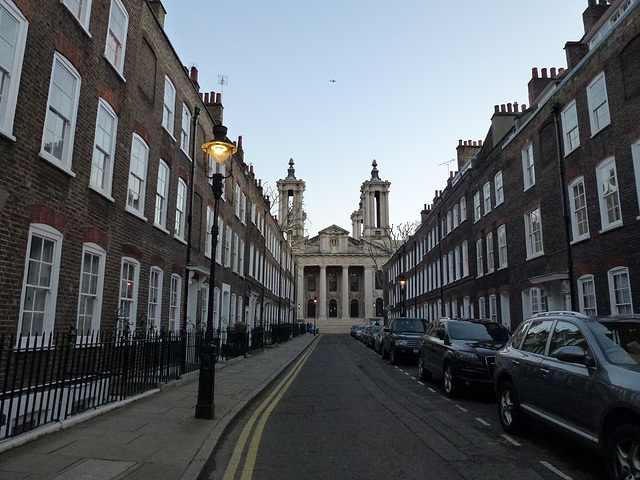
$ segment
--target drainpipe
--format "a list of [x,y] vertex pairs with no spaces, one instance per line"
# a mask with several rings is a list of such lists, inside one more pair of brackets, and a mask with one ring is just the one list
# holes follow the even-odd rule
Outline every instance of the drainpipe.
[[571,239],[571,220],[569,216],[569,210],[567,206],[567,195],[565,187],[565,167],[561,141],[562,137],[560,118],[561,109],[559,103],[554,103],[551,108],[551,112],[554,120],[556,139],[557,161],[561,187],[562,210],[565,235],[565,240],[567,255],[567,260],[568,278],[570,291],[571,310],[578,311],[578,306],[574,286],[574,278]]

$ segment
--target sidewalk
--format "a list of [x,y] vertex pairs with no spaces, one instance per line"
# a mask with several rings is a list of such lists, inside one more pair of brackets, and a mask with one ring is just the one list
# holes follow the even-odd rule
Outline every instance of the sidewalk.
[[216,365],[215,394],[215,420],[199,420],[194,418],[198,386],[198,372],[191,373],[161,388],[138,396],[124,405],[106,411],[92,411],[51,426],[48,430],[63,429],[39,437],[15,448],[11,446],[39,435],[43,430],[30,432],[16,438],[0,442],[0,479],[5,480],[43,480],[47,479],[66,480],[86,479],[95,480],[128,479],[189,480],[197,478],[229,423],[260,393],[318,337],[306,334],[245,358],[236,359]]

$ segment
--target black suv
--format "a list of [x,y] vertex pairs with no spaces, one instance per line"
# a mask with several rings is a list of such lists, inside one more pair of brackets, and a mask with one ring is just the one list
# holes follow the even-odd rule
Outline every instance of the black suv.
[[420,339],[429,321],[419,318],[406,318],[402,317],[392,319],[388,328],[384,328],[384,333],[382,339],[382,344],[381,355],[383,359],[388,358],[390,363],[395,365],[399,359],[413,359],[417,358]]
[[435,319],[427,329],[421,340],[418,364],[418,372],[421,380],[429,379],[433,373],[443,377],[445,394],[451,397],[458,393],[463,387],[473,386],[477,387],[484,386],[490,387],[493,385],[492,374],[496,352],[503,347],[510,340],[510,332],[502,325],[494,321],[471,319],[446,319]]
[[640,478],[640,315],[588,317],[574,312],[548,312],[536,315],[521,324],[506,347],[497,353],[494,377],[496,391],[499,398],[499,415],[503,429],[508,433],[522,432],[532,418],[544,422],[608,456],[610,478]]

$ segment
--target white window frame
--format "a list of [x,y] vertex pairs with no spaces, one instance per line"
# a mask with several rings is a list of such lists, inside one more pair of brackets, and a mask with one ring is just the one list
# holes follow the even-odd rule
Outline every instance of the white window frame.
[[532,143],[529,143],[522,151],[522,161],[523,175],[524,189],[525,191],[535,184],[535,172],[534,155]]
[[[150,269],[149,284],[149,294],[147,316],[147,324],[145,327],[148,333],[155,333],[159,330],[161,322],[162,297],[163,287],[163,270],[155,266]],[[156,277],[157,282],[154,286],[154,276]]]
[[8,64],[0,65],[0,72],[5,71],[0,78],[0,134],[14,141],[17,139],[13,134],[13,127],[14,121],[23,63],[24,53],[29,23],[26,18],[13,2],[9,0],[0,0],[0,9],[3,15],[7,15],[15,21],[17,25],[15,32],[15,37],[11,39],[1,37],[9,46],[12,42],[13,48],[12,55],[8,56]]
[[474,195],[474,223],[478,221],[479,221],[482,216],[480,200],[480,193],[478,190]]
[[96,126],[95,130],[90,182],[90,188],[113,202],[112,191],[114,162],[115,158],[118,117],[116,113],[109,103],[104,98],[99,98],[98,105],[98,111],[96,117]]
[[529,302],[530,314],[533,315],[540,313],[549,311],[548,304],[548,299],[545,290],[537,287],[532,287],[534,288],[529,289]]
[[462,197],[460,200],[460,223],[464,222],[467,218],[466,201],[466,197]]
[[452,249],[448,254],[448,270],[449,282],[451,283],[455,281],[455,259],[454,252]]
[[[640,213],[640,138],[631,145],[635,177],[635,183],[637,195],[638,207]],[[640,221],[640,215],[636,218]]]
[[455,204],[453,210],[453,227],[455,230],[458,226],[460,222],[460,208],[459,204]]
[[[623,224],[619,191],[619,183],[615,161],[615,157],[608,157],[597,166],[596,171],[601,221],[601,230],[604,231],[621,226]],[[612,170],[615,184],[611,189],[611,174]],[[610,211],[613,211],[618,218],[610,219]],[[613,207],[610,209],[609,201],[613,201]]]
[[224,222],[221,216],[218,216],[218,233],[216,245],[216,255],[215,260],[217,264],[222,264],[222,254],[224,226]]
[[587,87],[587,97],[592,137],[594,136],[605,127],[610,124],[610,116],[605,77],[604,71],[595,76]]
[[496,322],[498,321],[497,302],[497,298],[495,294],[489,296],[489,319]]
[[238,272],[241,277],[244,277],[244,269],[245,243],[241,238],[239,241],[239,263]]
[[182,277],[177,274],[172,274],[171,277],[170,296],[169,319],[169,332],[175,333],[179,331],[180,327],[180,315],[182,291]]
[[[129,16],[127,11],[123,4],[120,0],[111,0],[109,20],[104,56],[115,69],[118,74],[123,78],[124,61],[126,50]],[[122,14],[124,25],[116,25],[115,16],[118,10]]]
[[190,110],[187,104],[183,102],[183,109],[181,126],[180,147],[187,157],[191,159],[189,152],[190,146],[191,119],[192,118]]
[[482,237],[476,241],[476,277],[480,277],[484,275],[484,263],[483,246],[483,242]]
[[211,259],[212,253],[212,229],[213,225],[214,211],[213,207],[207,205],[207,209],[205,229],[205,257]]
[[479,297],[478,300],[478,318],[481,319],[485,319],[486,317],[486,299],[483,297]]
[[92,0],[60,0],[71,13],[85,31],[90,37],[89,30],[89,26],[91,7]]
[[468,241],[464,240],[462,244],[462,273],[463,277],[464,277],[468,276],[470,272],[469,265],[468,244]]
[[184,179],[179,178],[177,187],[176,200],[175,227],[174,225],[175,232],[174,237],[181,241],[185,240],[186,211],[187,203],[187,185]]
[[247,206],[247,197],[246,195],[243,191],[241,194],[241,223],[246,226]]
[[461,248],[460,246],[456,246],[454,251],[455,265],[455,279],[458,280],[461,278],[462,269]]
[[166,221],[168,205],[168,201],[170,177],[170,169],[167,163],[160,159],[158,167],[157,184],[155,200],[154,221],[154,226],[166,232]]
[[[573,243],[590,238],[590,233],[589,229],[586,191],[584,177],[580,176],[569,183],[568,188],[568,193],[570,206]],[[583,229],[582,233],[579,231]]]
[[176,89],[169,76],[165,76],[165,81],[163,101],[163,111],[162,126],[169,134],[173,139],[173,132],[175,121],[176,90]]
[[[85,243],[83,247],[78,295],[78,305],[76,327],[79,339],[87,338],[92,332],[98,332],[100,328],[101,313],[105,270],[106,252],[102,247],[94,243]],[[97,271],[86,271],[87,266],[85,260],[85,255],[90,255],[97,258]],[[86,327],[87,320],[90,324],[89,328]],[[86,308],[90,302],[91,308]],[[89,335],[83,333],[88,331]]]
[[500,205],[504,202],[504,191],[502,171],[498,171],[494,177],[495,199],[495,205],[496,207]]
[[237,182],[235,185],[235,196],[234,201],[235,213],[236,217],[240,219],[241,192],[241,188],[239,184]]
[[233,272],[238,273],[239,257],[238,253],[239,247],[239,238],[238,234],[234,232],[233,235],[233,243],[232,264],[232,268]]
[[201,310],[200,327],[196,326],[197,329],[204,332],[206,329],[208,318],[209,293],[209,284],[206,283],[202,285],[201,292]]
[[[128,322],[130,334],[135,332],[136,328],[138,295],[140,268],[140,262],[134,258],[128,257],[123,257],[121,261],[120,279],[118,303],[118,328],[120,334],[124,333],[125,322]],[[126,281],[126,288],[123,290]],[[125,271],[125,267],[130,267]]]
[[[59,52],[55,52],[52,67],[44,126],[41,146],[40,157],[46,160],[70,175],[75,176],[71,169],[77,118],[77,114],[81,84],[81,76],[69,60],[62,56]],[[65,90],[65,86],[56,83],[58,73],[67,75],[72,81],[71,89]],[[64,98],[68,99],[66,112],[62,112],[63,105],[53,105],[52,100]],[[50,144],[55,141],[62,142],[62,147],[59,152],[60,157],[51,149]],[[62,132],[55,131],[62,123]]]
[[484,215],[487,215],[491,210],[491,193],[490,182],[486,182],[483,187],[483,195],[484,211]]
[[[146,221],[144,214],[145,199],[147,178],[149,147],[142,137],[134,132],[132,139],[127,197],[125,210],[137,216]],[[137,199],[138,201],[138,207],[134,206]]]
[[232,244],[233,232],[230,226],[226,226],[225,231],[224,254],[224,267],[230,267],[231,265]]
[[503,224],[498,227],[497,232],[498,241],[499,265],[499,269],[506,268],[508,265],[507,242],[506,235],[506,225]]
[[[608,271],[608,279],[611,314],[615,315],[626,314],[632,314],[634,313],[632,301],[632,296],[630,279],[628,267],[614,267]],[[624,279],[624,284],[619,284],[616,279]],[[620,298],[621,293],[626,298]]]
[[[541,209],[539,205],[536,208],[524,214],[525,234],[527,256],[527,260],[544,255],[543,232],[541,216]],[[533,215],[537,216],[537,226],[534,222]]]
[[589,274],[580,276],[577,281],[579,305],[580,312],[589,316],[597,316],[597,307],[595,283],[594,276]]
[[579,127],[577,113],[577,105],[575,100],[573,100],[561,111],[561,118],[564,143],[564,155],[566,156],[580,146]]
[[[22,339],[23,344],[27,342],[34,343],[35,339],[52,333],[54,328],[60,268],[60,263],[63,235],[57,230],[49,225],[35,223],[30,225],[28,241],[25,258],[25,264],[20,306],[20,318],[18,343]],[[32,248],[36,248],[33,243],[36,237],[43,242],[52,242],[52,249],[50,258],[35,257],[31,258]],[[32,321],[29,322],[29,330],[25,332],[25,316],[34,313],[42,314],[42,329],[37,335],[32,335]],[[36,310],[35,297],[31,303],[33,308],[29,310],[24,309],[28,301],[27,294],[28,289],[36,290],[45,296],[40,310]],[[43,264],[47,265],[50,272],[48,281],[41,285],[28,283],[30,278],[42,281],[43,277],[39,267]],[[38,274],[30,274],[32,267],[38,269]],[[39,253],[35,250],[33,254]]]
[[495,259],[493,239],[493,233],[489,232],[486,237],[486,248],[487,270],[487,274],[495,272]]

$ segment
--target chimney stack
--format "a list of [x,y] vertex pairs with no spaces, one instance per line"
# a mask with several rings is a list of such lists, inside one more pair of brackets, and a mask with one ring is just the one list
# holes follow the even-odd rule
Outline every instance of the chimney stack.
[[148,0],[148,4],[155,15],[162,29],[164,29],[164,23],[165,17],[167,12],[163,6],[161,0]]

